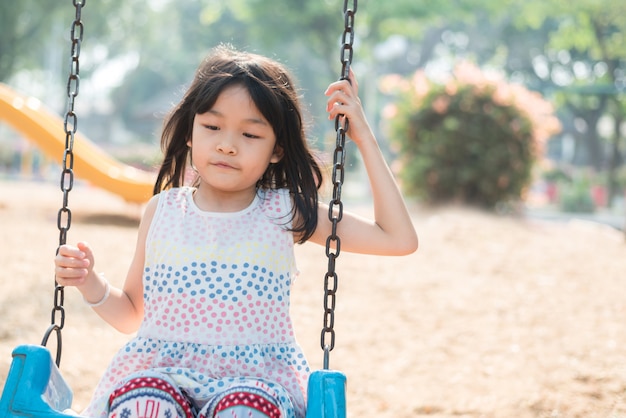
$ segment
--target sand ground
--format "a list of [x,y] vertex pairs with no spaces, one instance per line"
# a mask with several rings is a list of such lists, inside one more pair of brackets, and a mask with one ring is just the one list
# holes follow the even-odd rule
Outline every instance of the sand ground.
[[[337,262],[340,281],[336,319],[337,341],[330,365],[348,375],[348,413],[350,417],[572,417],[626,417],[626,244],[623,233],[609,227],[589,222],[549,222],[495,215],[460,207],[430,209],[414,206],[412,211],[420,239],[420,250],[411,256],[396,258],[341,254]],[[53,258],[58,240],[56,215],[62,196],[55,184],[0,181],[1,286],[0,301],[0,382],[4,381],[15,345],[39,342],[50,321],[53,296]],[[98,189],[80,184],[71,194],[72,224],[68,241],[87,240],[96,248],[98,266],[114,284],[122,284],[134,249],[136,228],[142,210]],[[84,305],[75,289],[66,289],[67,320],[63,333],[64,346],[61,370],[75,393],[75,410],[84,407],[110,358],[129,337],[112,330]],[[299,340],[314,369],[320,367],[322,358],[319,341],[322,313],[323,274],[327,266],[323,248],[308,243],[297,248],[301,273],[293,291],[292,312]]]

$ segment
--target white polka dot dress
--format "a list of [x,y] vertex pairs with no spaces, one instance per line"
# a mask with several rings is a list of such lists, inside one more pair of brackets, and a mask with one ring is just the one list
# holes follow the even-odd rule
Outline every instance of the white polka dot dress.
[[291,285],[296,271],[293,249],[293,235],[290,231],[291,200],[287,190],[259,191],[251,206],[239,212],[219,213],[201,211],[193,201],[193,188],[183,187],[162,192],[147,238],[145,267],[143,276],[145,317],[136,337],[123,347],[114,358],[97,387],[92,403],[85,412],[85,416],[106,416],[108,396],[117,386],[131,375],[149,370],[168,375],[184,393],[202,405],[232,386],[248,379],[270,385],[278,394],[285,409],[285,416],[304,417],[306,385],[309,373],[309,367],[295,338],[289,313]]

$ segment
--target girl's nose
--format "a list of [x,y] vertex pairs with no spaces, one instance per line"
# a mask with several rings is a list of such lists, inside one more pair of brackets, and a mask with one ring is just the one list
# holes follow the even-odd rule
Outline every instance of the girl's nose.
[[236,150],[236,146],[232,138],[226,136],[220,140],[217,144],[217,150],[222,153],[229,155],[234,155],[238,152]]

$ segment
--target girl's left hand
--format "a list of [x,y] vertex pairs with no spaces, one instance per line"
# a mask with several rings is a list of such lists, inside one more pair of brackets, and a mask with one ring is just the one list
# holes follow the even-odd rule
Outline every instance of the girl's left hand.
[[354,73],[351,69],[349,80],[341,80],[330,84],[324,95],[328,97],[326,110],[329,114],[329,119],[334,120],[338,116],[343,116],[349,119],[348,131],[346,133],[357,145],[364,139],[365,135],[370,134],[371,130],[367,121],[358,93],[358,83]]

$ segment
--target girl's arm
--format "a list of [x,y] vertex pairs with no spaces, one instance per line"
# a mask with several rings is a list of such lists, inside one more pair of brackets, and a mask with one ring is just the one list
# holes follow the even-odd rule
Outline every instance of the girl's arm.
[[[128,333],[135,332],[141,323],[144,314],[142,277],[144,265],[146,237],[158,202],[157,198],[153,197],[148,204],[139,228],[135,254],[131,263],[123,288],[119,289],[111,286],[109,295],[103,303],[93,309],[96,313],[112,326],[121,332]],[[68,245],[61,246],[55,260],[56,281],[63,286],[75,286],[82,294],[85,300],[90,303],[97,303],[103,299],[107,291],[107,279],[94,271],[94,256],[91,248],[86,242],[79,242],[76,247]]]
[[[383,156],[376,139],[366,119],[358,94],[358,85],[352,72],[350,82],[343,80],[331,84],[326,92],[328,99],[327,110],[329,114],[329,119],[334,120],[337,115],[344,114],[349,120],[348,135],[358,147],[369,179],[373,199],[374,219],[368,219],[344,212],[342,219],[338,224],[337,233],[341,241],[341,250],[360,253],[383,255],[405,255],[414,252],[418,246],[418,239],[403,197]],[[310,240],[323,245],[331,231],[331,223],[328,217],[328,204],[319,204],[318,227]]]

